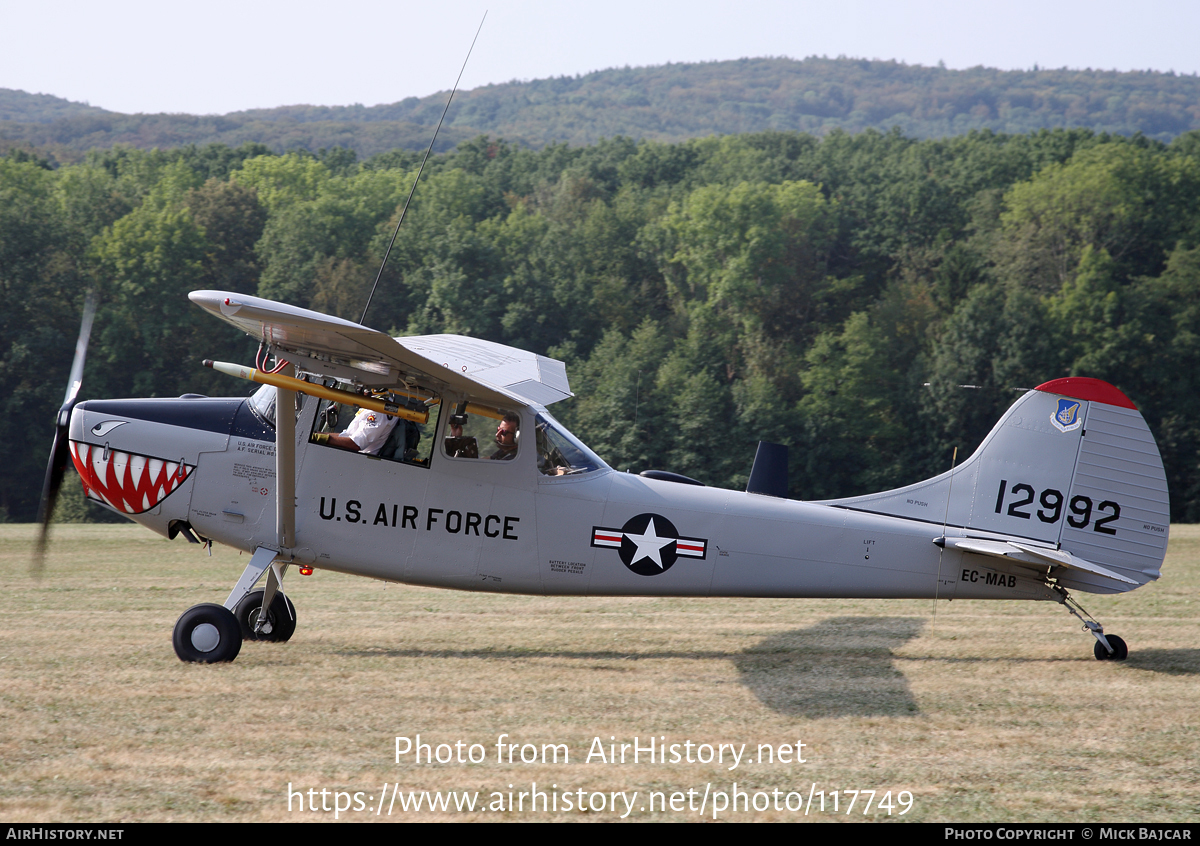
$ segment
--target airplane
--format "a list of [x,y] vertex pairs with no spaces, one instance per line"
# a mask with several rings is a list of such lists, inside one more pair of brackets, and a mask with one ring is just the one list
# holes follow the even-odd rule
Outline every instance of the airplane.
[[[89,498],[168,538],[223,544],[252,554],[224,604],[204,603],[184,611],[173,629],[173,648],[184,662],[215,663],[235,660],[245,640],[286,642],[296,630],[296,609],[281,588],[287,570],[326,570],[415,585],[517,594],[824,598],[1020,599],[1059,602],[1094,637],[1097,660],[1124,660],[1129,647],[1088,614],[1070,592],[1119,594],[1158,578],[1169,537],[1169,499],[1164,470],[1153,436],[1132,401],[1109,383],[1086,377],[1055,378],[1021,395],[969,458],[934,478],[877,494],[814,502],[788,499],[786,447],[760,442],[746,491],[718,489],[668,471],[616,472],[546,410],[572,394],[563,362],[492,342],[449,334],[394,338],[358,323],[231,291],[194,291],[191,302],[244,331],[260,345],[255,368],[208,361],[207,366],[262,384],[250,398],[78,399],[80,356],[58,423],[43,500],[44,533],[68,454]],[[370,448],[345,434],[354,426],[386,428],[386,440]]]

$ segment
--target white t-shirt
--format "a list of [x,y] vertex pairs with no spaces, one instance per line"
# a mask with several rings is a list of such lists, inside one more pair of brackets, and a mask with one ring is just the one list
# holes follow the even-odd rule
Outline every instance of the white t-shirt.
[[376,455],[383,447],[397,422],[398,418],[367,409],[361,409],[341,435],[351,438],[358,446],[361,453]]

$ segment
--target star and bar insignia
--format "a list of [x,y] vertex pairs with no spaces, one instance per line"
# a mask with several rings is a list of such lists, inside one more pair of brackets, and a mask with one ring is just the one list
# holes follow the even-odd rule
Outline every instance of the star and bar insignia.
[[661,515],[650,513],[635,515],[620,528],[593,527],[591,546],[617,549],[624,565],[637,574],[649,576],[665,572],[681,557],[705,559],[707,551],[707,539],[680,536],[672,522]]

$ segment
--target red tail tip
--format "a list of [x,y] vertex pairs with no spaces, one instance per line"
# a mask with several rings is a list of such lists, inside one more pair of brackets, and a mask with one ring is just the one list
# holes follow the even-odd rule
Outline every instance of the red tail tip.
[[1098,402],[1130,409],[1137,410],[1135,404],[1121,391],[1112,385],[1102,380],[1085,377],[1067,377],[1049,381],[1036,387],[1035,390],[1056,394],[1079,400]]

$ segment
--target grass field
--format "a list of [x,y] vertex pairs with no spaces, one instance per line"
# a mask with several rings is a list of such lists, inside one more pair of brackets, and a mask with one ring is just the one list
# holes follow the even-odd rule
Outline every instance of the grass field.
[[[952,602],[902,601],[519,598],[437,591],[322,573],[286,579],[300,623],[289,645],[247,643],[233,665],[184,665],[172,653],[171,630],[177,616],[194,603],[223,601],[248,558],[218,547],[212,557],[180,540],[170,544],[135,526],[57,526],[44,577],[31,579],[28,565],[33,526],[2,525],[0,535],[0,818],[6,821],[212,821],[333,820],[335,814],[298,809],[300,802],[351,803],[356,791],[365,809],[338,814],[354,820],[613,820],[628,807],[612,792],[636,793],[628,820],[710,820],[721,793],[745,792],[718,820],[802,820],[788,792],[826,791],[826,811],[809,810],[815,820],[888,819],[888,807],[861,812],[869,796],[838,793],[838,814],[832,812],[832,791],[912,793],[911,810],[891,807],[890,819],[925,821],[1197,821],[1200,817],[1200,526],[1174,526],[1162,580],[1125,596],[1077,598],[1131,649],[1126,663],[1096,662],[1090,638],[1064,610],[1048,603]],[[594,742],[629,744],[662,738],[694,759],[721,744],[746,745],[740,764],[687,762],[585,760]],[[401,812],[399,802],[374,816],[382,791],[479,791],[476,811]],[[461,755],[486,756],[478,763],[395,761],[397,735],[432,745],[462,743]],[[806,762],[756,761],[760,744],[797,747]],[[527,758],[547,744],[565,744],[570,761],[521,763],[522,744]],[[497,737],[518,745],[511,763],[497,761]],[[534,781],[546,797],[531,811],[528,794]]]

